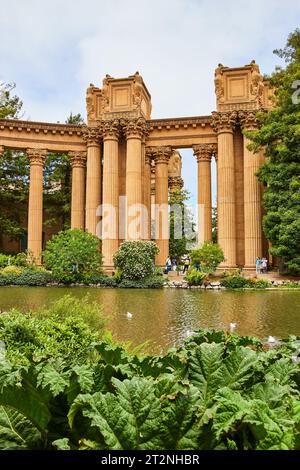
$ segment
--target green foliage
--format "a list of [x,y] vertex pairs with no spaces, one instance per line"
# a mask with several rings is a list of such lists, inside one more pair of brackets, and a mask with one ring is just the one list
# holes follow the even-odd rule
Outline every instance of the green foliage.
[[0,286],[8,286],[12,285],[27,286],[43,286],[47,284],[52,281],[52,277],[50,272],[42,268],[38,269],[31,267],[25,268],[13,266],[8,266],[1,270],[0,271]]
[[217,207],[213,207],[212,212],[212,242],[216,244],[218,241],[218,222],[217,211]]
[[[275,350],[264,351],[261,342],[254,338],[212,330],[201,330],[188,339],[182,347],[170,350],[165,356],[139,356],[127,353],[123,348],[108,341],[94,343],[94,354],[84,346],[78,360],[78,349],[74,354],[74,360],[60,360],[59,355],[36,356],[24,365],[16,361],[0,363],[0,449],[40,449],[159,450],[209,450],[218,449],[251,450],[300,449],[300,422],[299,389],[300,365],[291,361],[299,338],[291,337]],[[23,316],[23,326],[15,330],[10,325],[6,325],[7,356],[10,350],[11,334],[21,350],[35,338],[36,330],[31,317]]]
[[286,68],[277,67],[270,79],[270,83],[274,88],[275,94],[274,109],[267,113],[261,113],[258,117],[261,124],[260,129],[246,134],[252,139],[251,149],[257,151],[264,149],[266,156],[266,164],[259,170],[259,177],[266,187],[264,194],[264,206],[266,210],[266,214],[263,219],[263,225],[266,236],[272,243],[271,253],[275,256],[282,258],[285,267],[290,273],[299,274],[300,270],[300,146],[300,109],[298,88],[297,84],[300,79],[300,30],[296,29],[288,38],[286,47],[282,50],[273,51],[287,62]]
[[117,281],[115,277],[111,277],[107,276],[102,273],[92,273],[90,274],[85,274],[80,280],[81,283],[88,285],[97,285],[103,287],[117,287]]
[[0,119],[18,119],[23,104],[17,95],[12,96],[12,92],[15,88],[15,84],[6,84],[0,81]]
[[206,274],[197,270],[198,269],[190,269],[185,277],[185,279],[191,287],[192,286],[198,286],[202,285],[206,277]]
[[115,266],[118,270],[122,271],[124,279],[137,280],[151,276],[154,271],[154,263],[155,255],[160,251],[154,242],[144,241],[126,241],[121,244],[118,252],[114,256],[114,262]]
[[214,272],[220,263],[225,260],[223,251],[221,247],[217,244],[210,242],[205,242],[199,247],[191,250],[190,255],[193,265],[201,265],[201,269],[206,272]]
[[97,237],[91,234],[78,229],[62,231],[53,237],[51,241],[47,242],[46,249],[44,253],[44,259],[45,267],[52,271],[53,278],[60,282],[69,283],[79,281],[86,274],[101,271],[102,259],[99,249],[99,241]]
[[224,277],[221,281],[221,285],[227,288],[234,289],[244,288],[247,287],[248,283],[247,279],[241,276],[237,275],[231,275]]
[[244,278],[243,276],[237,275],[230,275],[232,274],[225,276],[221,281],[221,285],[227,288],[234,289],[250,288],[257,289],[265,289],[271,286],[271,283],[268,281],[263,279],[251,278]]
[[170,226],[169,255],[172,259],[174,257],[179,259],[188,252],[188,245],[195,240],[195,233],[187,233],[187,227],[194,227],[193,219],[193,215],[186,204],[190,197],[190,195],[188,191],[184,189],[171,190],[169,197],[170,215],[169,214]]
[[[6,343],[6,361],[15,364],[21,364],[25,365],[50,360],[49,364],[54,360],[61,361],[66,364],[86,362],[90,357],[92,349],[92,342],[98,340],[104,327],[104,322],[101,309],[97,303],[90,302],[88,298],[79,299],[69,296],[65,296],[47,308],[42,308],[36,312],[31,312],[26,315],[15,310],[11,311],[0,316],[0,340]],[[98,330],[97,334],[92,332],[91,327]]]
[[162,276],[156,275],[152,275],[154,276],[148,276],[148,277],[137,280],[131,279],[124,279],[119,282],[118,287],[123,288],[161,288],[164,286],[165,282],[164,278]]

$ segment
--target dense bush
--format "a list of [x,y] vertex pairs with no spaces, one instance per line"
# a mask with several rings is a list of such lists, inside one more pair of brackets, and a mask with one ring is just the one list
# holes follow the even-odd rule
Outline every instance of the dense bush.
[[239,288],[243,288],[247,287],[248,282],[247,279],[241,276],[237,275],[228,275],[230,276],[225,276],[221,281],[221,285],[227,288],[235,289]]
[[208,273],[213,273],[221,262],[225,260],[223,250],[218,244],[210,242],[204,242],[201,246],[192,250],[190,254],[192,265],[201,265],[201,270]]
[[46,249],[44,253],[44,259],[45,267],[52,271],[53,278],[59,282],[68,283],[72,283],[80,281],[85,274],[89,274],[101,271],[102,260],[102,256],[99,250],[99,240],[96,236],[78,229],[60,231],[57,235],[54,235],[51,241],[47,242]]
[[164,278],[162,276],[158,275],[153,275],[139,280],[127,279],[126,279],[121,280],[117,287],[124,288],[161,288],[164,286],[165,282]]
[[24,267],[28,265],[27,255],[24,253],[19,253],[16,255],[7,255],[0,253],[0,268],[4,268],[4,267],[12,265],[16,266],[20,266]]
[[[90,302],[88,298],[79,299],[69,296],[65,296],[47,308],[43,308],[36,312],[25,314],[15,310],[0,315],[0,340],[6,344],[6,359],[12,364],[28,364],[45,360],[59,358],[66,363],[86,361],[90,355],[92,342],[98,340],[104,327],[104,322],[101,309],[98,304]],[[98,333],[93,333],[90,326],[96,329]]]
[[263,279],[251,278],[245,278],[239,275],[226,275],[221,281],[221,285],[222,285],[227,288],[236,289],[243,288],[247,288],[264,289],[271,286],[271,283],[268,281]]
[[151,276],[154,272],[154,263],[155,255],[158,254],[159,250],[156,243],[148,241],[126,241],[121,244],[119,251],[114,256],[114,263],[116,268],[122,271],[124,279],[137,280]]
[[51,273],[41,268],[40,269],[32,268],[21,268],[14,266],[8,266],[0,271],[0,286],[18,285],[19,286],[42,286],[46,285],[51,282],[52,278]]
[[90,285],[99,285],[105,287],[117,287],[117,280],[113,277],[106,276],[102,273],[96,273],[92,274],[87,274],[83,276],[82,275],[81,281],[83,284]]
[[[129,355],[120,347],[104,342],[94,344],[94,356],[84,342],[78,364],[64,361],[64,356],[48,359],[37,355],[26,367],[3,360],[0,364],[0,449],[58,449],[159,450],[163,449],[182,450],[255,450],[300,449],[300,415],[299,411],[300,381],[300,363],[291,360],[298,352],[299,338],[292,337],[277,348],[266,351],[258,339],[220,332],[203,330],[187,340],[183,347],[171,350],[163,357]],[[33,343],[35,334],[24,323],[33,321],[24,316],[24,322],[17,340],[19,350],[27,343]],[[14,345],[19,328],[13,329],[7,324],[6,332],[13,330]],[[71,350],[76,344],[71,328],[70,343]],[[9,343],[6,351],[9,356],[11,347]],[[65,346],[69,343],[64,334]]]
[[192,286],[198,286],[202,285],[206,277],[206,274],[197,270],[198,269],[190,269],[185,277],[185,279],[191,287]]

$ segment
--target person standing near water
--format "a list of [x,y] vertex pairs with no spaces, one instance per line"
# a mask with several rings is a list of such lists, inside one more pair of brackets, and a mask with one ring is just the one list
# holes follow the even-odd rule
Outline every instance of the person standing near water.
[[260,257],[257,257],[256,260],[256,272],[257,274],[261,272],[260,269],[261,271],[261,261]]

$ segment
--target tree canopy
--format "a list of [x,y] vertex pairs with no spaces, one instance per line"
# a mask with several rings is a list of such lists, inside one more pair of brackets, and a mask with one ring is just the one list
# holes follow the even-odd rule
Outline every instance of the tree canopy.
[[287,270],[295,274],[300,274],[300,30],[296,29],[288,38],[285,48],[273,51],[286,62],[286,67],[278,67],[269,79],[274,91],[274,109],[266,113],[261,113],[257,116],[261,124],[260,129],[246,134],[252,139],[251,149],[257,151],[263,148],[266,156],[266,162],[259,172],[259,177],[266,187],[263,200],[266,213],[263,219],[264,232],[272,244],[271,253],[276,256],[281,258]]

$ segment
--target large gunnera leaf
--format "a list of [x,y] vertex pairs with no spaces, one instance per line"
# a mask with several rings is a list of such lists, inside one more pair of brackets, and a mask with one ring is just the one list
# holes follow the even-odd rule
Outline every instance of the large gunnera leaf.
[[17,411],[7,406],[0,406],[0,450],[9,450],[32,449],[37,447],[40,442],[41,435],[35,426],[23,415]]
[[155,395],[155,382],[139,378],[135,378],[121,382],[113,378],[112,380],[117,394],[107,393],[106,394],[98,393],[91,395],[80,395],[74,402],[69,413],[69,418],[70,426],[72,427],[76,414],[80,411],[83,416],[89,418],[92,426],[96,427],[103,438],[108,449],[112,450],[135,449],[157,449],[162,448],[161,433],[161,412],[160,401]]

